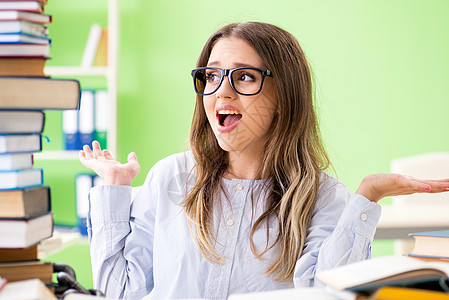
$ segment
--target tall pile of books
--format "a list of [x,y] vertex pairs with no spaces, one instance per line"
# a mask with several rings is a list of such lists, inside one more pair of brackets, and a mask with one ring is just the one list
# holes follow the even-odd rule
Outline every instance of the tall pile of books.
[[53,235],[53,216],[51,210],[50,187],[43,185],[43,169],[35,168],[33,164],[33,153],[43,150],[41,136],[45,123],[45,109],[79,109],[80,89],[78,80],[54,79],[44,75],[44,64],[49,57],[50,41],[48,37],[46,24],[51,23],[51,16],[43,13],[45,0],[9,1],[0,0],[0,7],[0,277],[4,277],[10,282],[34,278],[38,278],[45,282],[52,282],[53,264],[38,261],[37,245],[40,241]]

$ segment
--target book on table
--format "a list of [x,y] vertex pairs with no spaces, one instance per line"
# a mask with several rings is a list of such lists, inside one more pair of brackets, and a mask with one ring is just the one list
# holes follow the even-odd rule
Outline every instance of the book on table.
[[43,5],[41,2],[37,1],[0,1],[0,10],[6,10],[6,11],[10,10],[31,11],[36,12],[43,13]]
[[55,79],[47,77],[25,77],[1,76],[0,79],[0,108],[6,109],[78,109],[80,98],[80,86],[79,81],[67,79]]
[[409,236],[413,237],[415,242],[414,247],[409,255],[409,256],[424,257],[432,258],[443,259],[449,260],[449,230],[440,230],[438,231],[431,231],[415,233],[411,233]]
[[24,248],[29,247],[39,242],[44,239],[51,237],[53,233],[53,217],[52,213],[45,213],[47,214],[31,218],[0,218],[0,248]]
[[0,171],[0,192],[4,190],[11,190],[31,187],[38,186],[43,184],[43,173],[42,169],[38,168],[30,168],[32,169],[10,170],[6,170]]
[[51,203],[50,188],[47,186],[41,186],[37,187],[4,191],[0,191],[0,218],[30,218],[44,214],[51,210]]
[[43,24],[36,23],[23,20],[10,20],[6,21],[0,19],[0,34],[15,34],[19,33],[47,37],[48,35],[48,28]]
[[373,291],[383,286],[404,286],[428,282],[433,282],[448,278],[449,272],[449,264],[442,262],[426,262],[406,256],[386,256],[375,258],[338,267],[320,272],[315,277],[320,281],[335,289],[356,292],[364,292]]
[[45,57],[0,57],[0,76],[15,76],[38,77],[45,77],[44,69],[47,58]]
[[41,151],[42,147],[41,136],[40,134],[0,134],[0,154],[22,153],[27,152],[37,152]]
[[44,128],[45,118],[45,114],[41,111],[32,111],[22,110],[18,111],[10,110],[0,110],[0,134],[20,133],[42,133]]
[[[50,58],[50,44],[0,44],[0,57],[39,57]],[[6,74],[9,75],[14,75],[12,74]]]
[[22,43],[29,44],[45,44],[43,45],[51,44],[51,40],[49,38],[41,36],[26,34],[22,33],[18,33],[16,34],[0,34],[0,43],[5,43],[18,44]]

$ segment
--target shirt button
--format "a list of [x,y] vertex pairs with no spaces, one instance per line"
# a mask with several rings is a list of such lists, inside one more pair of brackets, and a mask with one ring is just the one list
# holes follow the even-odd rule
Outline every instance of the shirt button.
[[360,218],[362,221],[366,221],[367,219],[367,214],[361,214]]
[[244,188],[243,187],[240,183],[236,185],[236,189],[239,191],[240,191]]
[[228,221],[226,222],[228,226],[232,226],[234,223],[232,219],[228,219],[230,220],[226,220]]

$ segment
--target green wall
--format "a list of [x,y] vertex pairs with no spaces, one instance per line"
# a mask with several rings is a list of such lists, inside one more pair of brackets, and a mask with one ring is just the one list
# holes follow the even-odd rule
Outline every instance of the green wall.
[[[413,155],[425,152],[449,150],[449,140],[445,132],[448,128],[449,94],[449,37],[449,1],[445,0],[377,0],[304,1],[268,0],[206,2],[197,0],[160,1],[128,0],[120,3],[120,44],[118,116],[118,158],[123,162],[130,151],[137,152],[142,170],[133,184],[142,185],[146,173],[155,162],[168,155],[187,149],[187,140],[195,98],[190,75],[203,44],[216,29],[230,22],[251,20],[269,22],[285,28],[298,38],[309,60],[315,75],[317,104],[323,136],[339,178],[353,193],[365,175],[376,172],[389,172],[389,162],[396,157]],[[106,24],[106,0],[54,1],[49,2],[47,11],[55,17],[49,31],[53,39],[52,59],[47,65],[79,65],[90,25],[95,21]],[[85,171],[78,161],[66,162],[36,162],[45,168],[45,181],[51,185],[56,223],[71,224],[75,223],[73,189],[75,173]],[[46,132],[53,141],[45,145],[46,149],[61,148],[60,113],[51,112]],[[94,87],[105,83],[91,78],[83,78],[82,87]]]

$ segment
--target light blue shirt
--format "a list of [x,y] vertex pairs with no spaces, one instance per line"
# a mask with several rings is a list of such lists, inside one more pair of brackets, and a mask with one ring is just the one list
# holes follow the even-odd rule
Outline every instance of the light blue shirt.
[[[167,157],[156,164],[149,173],[141,190],[132,201],[130,186],[96,186],[90,192],[90,218],[88,222],[94,284],[95,288],[104,291],[108,297],[142,298],[153,290],[153,299],[199,298],[216,299],[225,299],[231,294],[271,290],[292,287],[322,286],[320,282],[313,280],[318,271],[366,259],[371,256],[371,244],[380,215],[380,206],[357,194],[351,195],[345,186],[333,177],[323,173],[303,253],[296,264],[293,283],[278,282],[264,273],[279,249],[274,247],[262,256],[267,260],[256,259],[251,250],[249,241],[252,224],[262,213],[267,193],[262,180],[222,179],[228,202],[223,192],[221,205],[215,205],[212,226],[216,239],[215,247],[225,258],[225,264],[210,263],[203,257],[192,238],[183,208],[179,205],[194,182],[194,178],[188,175],[195,163],[191,151]],[[258,251],[264,250],[267,243],[266,224],[255,232],[253,239]],[[269,244],[277,237],[277,220],[269,223]]]

